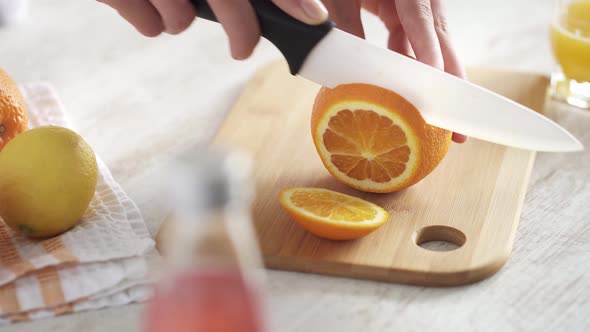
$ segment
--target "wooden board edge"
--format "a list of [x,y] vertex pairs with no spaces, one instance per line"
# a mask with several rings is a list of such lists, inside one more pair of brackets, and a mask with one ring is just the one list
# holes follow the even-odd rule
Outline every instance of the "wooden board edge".
[[505,263],[508,257],[504,257],[493,264],[486,265],[476,269],[469,269],[447,273],[439,273],[430,271],[426,271],[394,270],[396,269],[385,270],[381,268],[366,266],[353,266],[348,264],[333,262],[324,262],[293,258],[290,264],[284,264],[285,257],[279,257],[275,258],[266,256],[264,260],[266,268],[274,270],[284,270],[293,272],[310,273],[328,276],[393,283],[397,283],[417,286],[438,287],[457,287],[475,283],[490,277],[500,270]]

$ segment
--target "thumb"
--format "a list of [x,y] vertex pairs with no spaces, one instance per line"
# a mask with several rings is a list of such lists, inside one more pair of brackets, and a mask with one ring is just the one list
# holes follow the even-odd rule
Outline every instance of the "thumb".
[[320,24],[328,19],[328,12],[325,6],[318,0],[272,0],[277,6],[290,15],[303,22],[312,25]]

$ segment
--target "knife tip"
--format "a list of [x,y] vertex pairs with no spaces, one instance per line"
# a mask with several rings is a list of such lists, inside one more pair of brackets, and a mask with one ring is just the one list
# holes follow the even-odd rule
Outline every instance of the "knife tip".
[[546,152],[580,152],[585,150],[584,146],[579,140],[572,136],[570,140],[565,144],[560,146],[556,146],[554,149],[550,149],[543,151]]
[[584,151],[585,149],[584,145],[579,141],[576,138],[575,143],[575,145],[572,151],[573,152]]

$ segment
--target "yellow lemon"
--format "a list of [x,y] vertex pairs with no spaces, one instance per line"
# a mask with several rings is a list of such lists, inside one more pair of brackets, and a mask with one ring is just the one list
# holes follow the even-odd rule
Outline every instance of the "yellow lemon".
[[68,129],[55,126],[46,126],[23,132],[10,141],[0,153],[0,216],[7,225],[32,237],[45,237],[59,234],[78,224],[88,207],[96,190],[98,172],[94,152],[81,136]]

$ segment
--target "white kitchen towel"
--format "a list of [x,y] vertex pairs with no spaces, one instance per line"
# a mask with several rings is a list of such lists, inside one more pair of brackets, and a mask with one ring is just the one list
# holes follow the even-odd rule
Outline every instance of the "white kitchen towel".
[[[28,238],[0,223],[0,323],[5,323],[129,303],[145,300],[150,294],[147,259],[156,257],[154,242],[137,207],[113,178],[107,167],[97,155],[99,171],[97,190],[89,208],[79,225],[67,232],[53,238],[37,240]],[[62,106],[52,86],[46,83],[33,83],[20,86],[29,110],[29,126],[33,128],[45,125],[71,126],[66,119]]]

